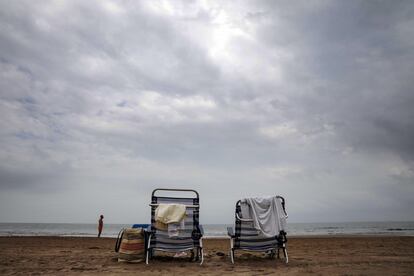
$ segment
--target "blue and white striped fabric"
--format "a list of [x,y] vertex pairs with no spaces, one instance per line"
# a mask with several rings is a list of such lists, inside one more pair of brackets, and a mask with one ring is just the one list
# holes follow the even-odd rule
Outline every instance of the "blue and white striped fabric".
[[[262,229],[258,227],[255,227],[254,218],[249,216],[257,214],[251,211],[245,206],[242,207],[240,199],[236,204],[235,217],[235,225],[234,232],[232,227],[228,227],[228,234],[230,237],[230,244],[231,246],[230,255],[232,263],[234,264],[235,255],[235,251],[238,250],[257,251],[268,252],[270,257],[274,257],[276,254],[279,259],[279,250],[282,250],[285,257],[285,262],[288,263],[288,256],[286,246],[287,239],[286,237],[286,233],[283,228],[274,236],[267,233],[263,233]],[[281,202],[275,202],[283,208],[283,217],[285,220],[288,216],[285,209],[285,202],[284,198],[280,196],[274,197]],[[264,212],[273,212],[273,209],[265,209]],[[268,223],[272,223],[274,219],[270,219]],[[242,215],[242,209],[244,214],[245,216]]]
[[200,241],[201,236],[199,222],[199,207],[188,207],[188,205],[199,205],[198,198],[183,198],[161,197],[153,197],[152,202],[154,204],[169,203],[182,204],[187,205],[186,210],[186,215],[184,219],[185,228],[179,230],[178,235],[170,237],[167,229],[160,229],[156,227],[155,212],[156,207],[152,205],[151,220],[151,227],[152,233],[150,243],[150,248],[153,249],[171,252],[176,252],[190,250],[200,246]]
[[265,237],[261,234],[259,230],[255,229],[252,222],[239,222],[239,225],[236,225],[236,232],[235,247],[239,249],[245,250],[260,251],[264,251],[272,249],[276,249],[278,244],[275,237]]

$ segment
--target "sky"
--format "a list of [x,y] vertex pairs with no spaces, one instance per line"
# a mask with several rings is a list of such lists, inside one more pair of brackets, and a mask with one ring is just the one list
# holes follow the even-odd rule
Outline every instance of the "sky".
[[154,188],[189,188],[199,191],[201,223],[234,223],[234,204],[239,199],[252,196],[281,195],[285,197],[290,222],[388,221],[414,220],[414,1],[76,1],[12,1],[0,0],[0,222],[41,222],[96,223],[99,215],[104,214],[106,223],[144,223],[149,221],[151,193]]

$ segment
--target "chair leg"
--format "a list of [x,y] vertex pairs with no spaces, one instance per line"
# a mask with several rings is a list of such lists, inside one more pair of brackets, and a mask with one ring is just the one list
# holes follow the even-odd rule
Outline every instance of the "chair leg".
[[148,237],[148,242],[146,256],[146,263],[148,266],[149,254],[150,256],[150,251],[152,251],[150,248],[151,236]]
[[283,250],[285,258],[285,262],[287,265],[288,261],[288,255],[286,247],[284,247]]
[[204,256],[203,249],[202,247],[200,248],[201,260],[200,265],[202,265],[204,260]]
[[230,238],[230,249],[231,247],[230,251],[230,255],[232,264],[234,264],[234,249],[235,251],[234,246],[234,239],[232,238]]
[[199,245],[199,247],[197,249],[197,254],[198,256],[201,255],[201,262],[200,264],[201,266],[204,260],[203,245],[203,238],[200,238]]
[[190,261],[195,261],[195,254],[194,250],[195,249],[191,250],[190,255]]

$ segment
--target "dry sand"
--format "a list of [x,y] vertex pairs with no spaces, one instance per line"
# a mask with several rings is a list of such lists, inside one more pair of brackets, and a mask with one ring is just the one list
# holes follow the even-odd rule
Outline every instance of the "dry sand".
[[205,260],[203,265],[183,259],[169,257],[162,257],[151,261],[149,265],[142,263],[136,264],[118,263],[114,249],[115,240],[106,238],[48,237],[0,237],[0,275],[75,275],[79,274],[88,275],[98,274],[111,275],[223,275],[233,274],[244,275],[301,275],[305,274],[318,275],[414,275],[414,237],[313,237],[291,238],[288,243],[289,261],[287,265],[281,260],[272,260],[265,257],[261,254],[251,254],[240,250],[236,255],[236,264],[232,265],[228,256],[229,241],[221,239],[210,239],[204,240],[205,254]]

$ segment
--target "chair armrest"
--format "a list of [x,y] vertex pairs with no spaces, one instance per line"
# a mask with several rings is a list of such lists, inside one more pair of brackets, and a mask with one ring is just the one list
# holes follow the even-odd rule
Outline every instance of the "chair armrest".
[[278,236],[277,237],[278,243],[281,244],[285,243],[289,240],[287,238],[287,234],[286,232],[282,230],[283,231],[280,231]]
[[145,227],[143,227],[144,232],[147,234],[151,234],[155,231],[153,231],[151,225],[150,224]]
[[204,229],[202,225],[200,223],[196,229],[193,229],[192,234],[192,239],[194,240],[198,240],[202,238],[204,234]]
[[234,232],[233,227],[227,227],[227,232],[228,236],[233,237],[231,238],[235,237],[235,236]]
[[149,224],[136,224],[132,225],[132,228],[141,228],[145,229],[149,226],[151,225]]

